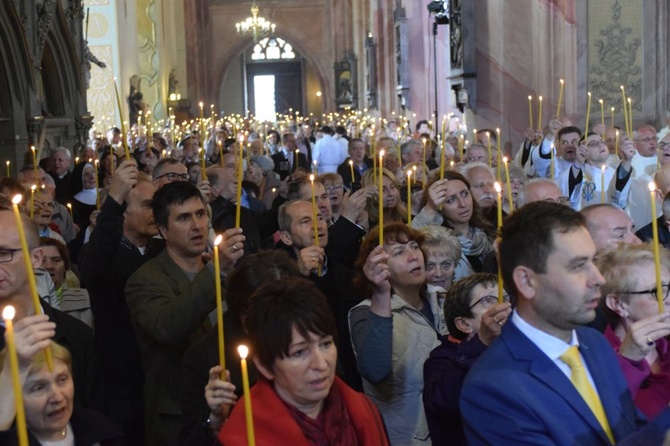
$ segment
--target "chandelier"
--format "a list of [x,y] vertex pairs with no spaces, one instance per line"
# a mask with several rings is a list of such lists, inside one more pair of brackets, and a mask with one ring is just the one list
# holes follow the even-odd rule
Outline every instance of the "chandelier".
[[247,17],[244,21],[236,23],[236,29],[238,34],[252,34],[255,43],[262,37],[274,33],[276,26],[275,24],[268,21],[263,18],[258,16],[259,10],[258,6],[254,3],[251,8],[252,17]]

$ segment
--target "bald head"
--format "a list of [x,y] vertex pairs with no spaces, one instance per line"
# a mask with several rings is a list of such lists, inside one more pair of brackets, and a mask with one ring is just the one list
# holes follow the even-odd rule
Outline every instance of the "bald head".
[[562,195],[560,190],[553,180],[546,179],[537,179],[529,181],[519,192],[518,197],[518,206],[520,207],[531,202],[542,201],[562,201]]
[[595,244],[597,249],[608,248],[615,248],[619,243],[640,244],[640,239],[634,234],[632,221],[628,215],[623,211],[609,204],[599,204],[587,207],[581,211],[586,220],[588,230]]

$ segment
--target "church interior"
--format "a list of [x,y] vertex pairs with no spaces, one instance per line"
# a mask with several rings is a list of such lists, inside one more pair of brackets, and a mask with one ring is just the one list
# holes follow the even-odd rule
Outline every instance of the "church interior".
[[[129,120],[135,92],[141,92],[144,110],[151,112],[152,125],[165,126],[172,115],[176,121],[197,118],[199,102],[218,115],[258,115],[256,107],[270,107],[265,113],[296,113],[317,123],[324,114],[352,109],[379,118],[405,117],[407,123],[456,117],[458,131],[476,128],[499,128],[507,151],[520,144],[530,116],[548,123],[561,98],[563,113],[577,123],[585,120],[588,92],[593,94],[592,120],[602,116],[620,126],[623,120],[620,86],[624,85],[632,103],[633,126],[645,123],[663,127],[668,106],[668,3],[660,0],[632,1],[521,0],[513,2],[414,1],[402,0],[162,0],[41,0],[26,2],[13,0],[0,4],[0,28],[2,32],[0,82],[0,156],[15,168],[34,144],[42,158],[55,146],[85,147],[91,127],[101,131]],[[242,32],[238,26],[251,17],[255,6],[259,18],[273,25],[269,32]],[[268,75],[272,84],[254,84]],[[120,112],[115,97],[115,84],[120,96]]]

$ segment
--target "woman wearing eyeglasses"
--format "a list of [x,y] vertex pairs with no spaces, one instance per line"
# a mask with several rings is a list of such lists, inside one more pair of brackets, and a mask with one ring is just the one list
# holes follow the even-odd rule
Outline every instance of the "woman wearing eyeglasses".
[[601,299],[600,304],[609,322],[604,334],[616,352],[636,406],[651,420],[666,408],[670,400],[670,345],[665,337],[670,334],[670,302],[668,298],[670,287],[670,258],[667,251],[662,251],[661,272],[662,290],[660,294],[664,300],[664,311],[660,314],[657,296],[653,250],[649,245],[621,244],[615,249],[599,253],[596,259],[596,263],[606,281],[601,288]]
[[467,373],[472,365],[499,334],[511,311],[507,295],[504,303],[498,303],[498,289],[496,276],[492,274],[476,273],[453,284],[447,293],[444,308],[445,319],[449,332],[449,336],[443,336],[440,345],[432,351],[423,368],[424,378],[423,401],[432,443],[442,445],[466,445],[460,414],[459,403],[460,392]]

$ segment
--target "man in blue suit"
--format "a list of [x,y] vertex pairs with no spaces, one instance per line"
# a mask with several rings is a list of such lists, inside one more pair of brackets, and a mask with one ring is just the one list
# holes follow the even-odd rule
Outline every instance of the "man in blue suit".
[[[593,262],[596,249],[580,214],[560,204],[536,201],[527,205],[510,216],[503,226],[499,248],[503,278],[506,288],[517,298],[517,307],[498,340],[492,344],[471,369],[465,382],[460,402],[468,444],[523,445],[607,445],[611,444],[660,445],[670,425],[670,410],[666,409],[650,424],[636,409],[613,350],[599,332],[582,326],[593,319],[604,279]],[[565,355],[568,350],[574,351],[585,367],[578,372],[569,365]],[[584,385],[574,384],[579,373],[594,398],[582,397]]]

